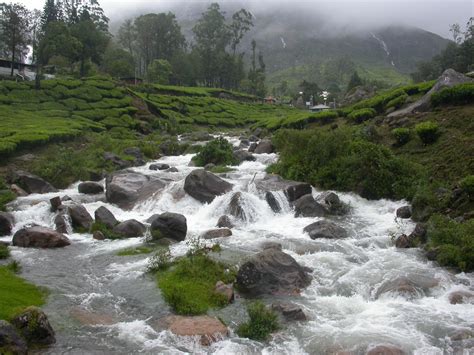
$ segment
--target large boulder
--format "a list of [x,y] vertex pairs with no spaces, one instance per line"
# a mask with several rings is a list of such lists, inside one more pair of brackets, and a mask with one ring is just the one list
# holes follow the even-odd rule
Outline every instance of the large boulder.
[[29,307],[23,311],[11,320],[12,325],[17,328],[29,345],[47,345],[55,343],[56,340],[54,331],[50,324],[46,315],[42,310],[36,307]]
[[200,337],[200,341],[201,345],[207,346],[216,341],[230,334],[227,328],[222,322],[216,318],[205,315],[205,316],[186,317],[184,316],[173,316],[168,318],[169,330],[174,334],[180,336],[185,336]]
[[226,228],[230,229],[234,227],[234,226],[231,220],[227,215],[224,215],[219,218],[217,223],[217,227],[222,228]]
[[227,182],[215,175],[202,169],[191,171],[191,173],[185,178],[184,190],[191,196],[201,202],[206,203],[211,203],[216,196],[222,195],[232,190],[233,185]]
[[268,248],[257,254],[239,268],[236,281],[239,288],[242,292],[254,296],[266,294],[275,295],[293,295],[299,293],[301,289],[306,287],[311,283],[311,278],[306,269],[299,265],[293,257],[275,248]]
[[277,175],[272,175],[268,174],[270,175],[266,175],[264,179],[255,181],[255,183],[257,190],[263,193],[270,191],[283,191],[287,197],[289,202],[292,202],[307,194],[311,194],[312,189],[310,184],[306,183],[298,182],[294,181],[286,180]]
[[330,239],[339,239],[348,237],[347,231],[343,228],[331,222],[326,221],[318,221],[309,225],[304,228],[304,232],[308,233],[311,239],[325,238]]
[[96,222],[98,222],[104,225],[110,229],[113,229],[119,222],[115,217],[112,212],[105,207],[101,205],[94,213]]
[[83,205],[73,204],[75,205],[68,206],[68,213],[71,219],[72,227],[80,231],[87,231],[92,227],[93,219],[89,213]]
[[396,210],[396,215],[398,218],[405,219],[411,218],[412,212],[411,207],[409,206],[402,206]]
[[146,230],[146,227],[141,223],[133,219],[129,220],[127,220],[118,224],[113,228],[113,232],[119,235],[124,238],[133,238],[140,237],[145,234]]
[[106,180],[106,198],[109,203],[113,203],[124,209],[131,209],[138,202],[145,200],[165,187],[165,183],[161,180],[157,178],[144,175],[139,173],[124,171],[120,171],[108,176]]
[[35,227],[24,228],[16,232],[13,237],[12,242],[13,246],[23,247],[44,248],[55,248],[64,247],[70,245],[70,242],[68,238],[62,234],[56,231],[49,228],[38,226],[33,226]]
[[295,217],[320,217],[325,216],[328,212],[325,207],[316,201],[310,193],[301,197],[294,202]]
[[452,87],[456,85],[468,82],[472,82],[474,80],[452,69],[446,69],[438,79],[434,86],[420,99],[406,107],[395,111],[389,114],[388,117],[395,117],[404,116],[416,112],[421,112],[426,111],[430,108],[431,104],[431,98],[433,94],[438,92],[445,88]]
[[272,144],[271,141],[267,140],[264,140],[260,141],[254,151],[255,154],[261,154],[265,153],[268,154],[273,153],[274,149]]
[[245,150],[238,150],[233,152],[233,154],[237,161],[238,159],[239,163],[241,163],[245,161],[256,161],[256,159],[254,155]]
[[281,207],[279,202],[277,200],[274,195],[271,191],[267,191],[265,194],[265,199],[272,210],[273,212],[278,213],[281,211]]
[[11,183],[18,185],[28,193],[40,193],[40,194],[53,192],[57,192],[57,189],[43,179],[37,176],[21,170],[19,170],[11,173],[9,177]]
[[349,210],[349,206],[344,203],[340,200],[339,196],[333,192],[328,191],[323,193],[317,197],[317,201],[324,206],[329,213],[335,215],[342,215],[346,214]]
[[175,213],[167,212],[162,214],[153,216],[148,220],[151,224],[151,233],[154,240],[165,238],[169,238],[176,241],[181,241],[185,240],[187,232],[187,221],[184,215],[179,214]]
[[218,229],[213,229],[205,231],[201,236],[201,238],[206,239],[214,239],[219,238],[228,237],[232,235],[232,231],[230,229],[226,228],[220,228]]
[[87,182],[83,182],[78,185],[78,189],[79,193],[88,194],[99,194],[104,192],[104,188],[103,187],[100,183],[91,181],[85,181]]
[[0,320],[0,353],[22,355],[27,355],[27,345],[25,341],[19,334],[17,330],[11,324],[4,320]]
[[5,212],[0,212],[0,236],[10,235],[14,224],[14,218],[12,214]]

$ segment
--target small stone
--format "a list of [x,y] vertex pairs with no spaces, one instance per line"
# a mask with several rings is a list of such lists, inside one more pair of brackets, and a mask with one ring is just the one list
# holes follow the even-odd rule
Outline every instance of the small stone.
[[409,206],[404,206],[397,209],[396,214],[398,218],[406,219],[411,218],[412,214],[411,207]]
[[214,239],[219,238],[228,237],[232,235],[232,231],[230,229],[226,228],[221,228],[219,229],[215,229],[209,230],[203,233],[201,236],[204,239]]
[[279,312],[284,317],[286,321],[303,321],[307,320],[307,318],[301,307],[298,306],[293,304],[287,303],[279,303],[277,304],[272,304],[272,310]]
[[230,229],[234,227],[234,226],[230,219],[227,215],[224,215],[220,217],[217,223],[217,227],[222,228],[228,228]]
[[50,199],[51,209],[52,212],[56,212],[61,204],[62,206],[62,201],[60,197],[58,196],[57,196]]
[[166,170],[170,168],[171,167],[167,164],[159,163],[155,163],[157,164],[151,164],[149,167],[150,170]]
[[218,294],[223,295],[230,304],[234,299],[234,294],[233,285],[231,284],[226,284],[222,281],[218,281],[215,286],[215,288],[214,292]]
[[98,240],[105,240],[106,238],[104,234],[100,231],[94,231],[93,235],[93,239]]

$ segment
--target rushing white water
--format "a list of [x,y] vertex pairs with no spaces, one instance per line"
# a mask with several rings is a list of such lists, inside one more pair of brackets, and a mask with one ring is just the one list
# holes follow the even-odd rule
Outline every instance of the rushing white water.
[[[107,206],[119,220],[136,219],[143,222],[153,214],[169,211],[184,214],[188,223],[188,240],[197,237],[206,230],[214,228],[219,217],[226,213],[230,199],[235,192],[241,191],[246,221],[236,221],[232,236],[218,241],[223,249],[222,258],[235,263],[261,250],[262,241],[276,241],[301,264],[312,269],[313,282],[299,297],[266,297],[264,301],[285,300],[301,305],[308,317],[307,322],[289,324],[266,344],[239,338],[234,335],[203,348],[196,339],[176,337],[166,330],[161,320],[171,313],[151,277],[144,275],[148,259],[147,255],[120,257],[115,254],[121,249],[142,244],[143,238],[97,241],[88,234],[70,234],[71,246],[56,250],[23,249],[12,247],[12,255],[23,264],[23,276],[50,289],[51,293],[45,308],[58,335],[58,343],[43,353],[124,353],[176,354],[195,353],[230,354],[329,354],[344,350],[364,353],[368,346],[379,344],[392,344],[412,354],[454,354],[450,335],[458,331],[472,330],[474,325],[474,307],[470,304],[449,304],[448,293],[458,290],[468,290],[474,287],[473,274],[454,274],[426,260],[417,249],[398,250],[392,245],[391,236],[398,233],[408,233],[415,227],[412,222],[395,220],[395,212],[405,201],[368,201],[353,194],[339,194],[340,199],[352,207],[348,216],[330,218],[349,232],[349,238],[338,240],[311,240],[302,229],[319,218],[296,218],[283,193],[273,194],[282,208],[281,213],[274,213],[256,189],[253,181],[264,177],[266,167],[277,159],[276,154],[259,154],[256,162],[244,162],[233,172],[225,174],[225,179],[234,184],[233,191],[216,198],[211,204],[201,204],[183,191],[184,179],[194,168],[188,166],[192,155],[163,158],[157,161],[176,167],[179,172],[151,171],[148,164],[133,170],[171,180],[162,193],[140,204],[128,212],[94,197],[78,194],[76,184],[58,193],[21,197],[11,206],[16,220],[15,231],[30,223],[53,227],[54,214],[49,211],[50,197],[68,195],[75,201],[81,202],[92,215],[99,206]],[[409,297],[391,292],[378,295],[377,291],[385,282],[404,276],[415,280],[436,279],[439,284]],[[235,303],[221,310],[210,312],[225,320],[232,329],[245,318],[245,301],[239,297]],[[172,255],[182,255],[189,248],[185,241],[171,246]],[[465,348],[460,354],[469,354],[472,349]],[[239,140],[228,138],[235,146]]]

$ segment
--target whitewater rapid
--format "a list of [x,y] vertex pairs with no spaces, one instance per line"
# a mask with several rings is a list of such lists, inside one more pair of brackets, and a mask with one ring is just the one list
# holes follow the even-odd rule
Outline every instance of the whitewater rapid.
[[[116,256],[117,251],[143,244],[144,238],[97,241],[89,234],[70,233],[71,245],[63,249],[47,250],[11,248],[13,258],[21,262],[23,277],[50,290],[48,301],[44,308],[57,334],[57,343],[40,353],[51,354],[129,354],[133,353],[160,354],[332,354],[342,350],[359,352],[371,345],[392,344],[411,354],[452,354],[450,335],[456,332],[473,330],[474,326],[474,308],[472,304],[449,304],[448,293],[458,290],[473,290],[474,274],[453,273],[425,259],[418,249],[396,249],[393,245],[392,236],[413,231],[414,225],[410,220],[395,219],[395,211],[407,201],[368,201],[354,194],[338,193],[341,200],[352,207],[349,215],[329,218],[349,232],[349,238],[337,240],[311,240],[302,228],[322,218],[295,218],[294,213],[283,194],[276,194],[283,211],[275,214],[255,186],[254,181],[264,177],[266,167],[278,159],[277,154],[256,154],[257,161],[244,163],[222,176],[234,185],[233,191],[218,197],[210,204],[201,204],[183,191],[184,179],[194,168],[188,165],[193,155],[189,154],[162,158],[132,170],[169,180],[169,184],[161,194],[140,204],[130,211],[125,211],[96,197],[79,194],[76,189],[79,182],[60,192],[18,198],[11,206],[16,222],[13,234],[25,225],[33,223],[54,228],[54,215],[50,210],[49,199],[55,196],[68,196],[84,205],[92,216],[99,206],[106,206],[119,220],[136,219],[143,222],[153,214],[170,211],[185,215],[188,223],[187,240],[171,246],[172,256],[183,255],[189,248],[188,241],[215,227],[219,217],[224,214],[232,195],[238,191],[242,192],[246,222],[237,222],[231,237],[218,240],[223,250],[219,258],[235,265],[260,250],[262,242],[271,241],[282,243],[283,251],[294,257],[299,263],[312,269],[313,282],[300,296],[263,298],[268,303],[277,300],[289,301],[301,306],[309,321],[289,324],[266,344],[239,338],[232,331],[230,336],[207,347],[200,346],[197,339],[176,337],[167,330],[162,320],[172,313],[162,298],[153,278],[144,273],[150,255]],[[438,286],[410,297],[389,292],[378,296],[377,291],[383,283],[399,277],[439,280]],[[223,309],[209,312],[224,320],[233,329],[245,319],[245,299],[237,298],[236,302]],[[178,168],[178,173],[149,170],[149,165],[158,162]],[[240,144],[237,138],[228,138],[234,146]],[[322,191],[312,190],[315,197]],[[11,236],[0,239],[10,242]],[[462,354],[471,354],[467,348]]]

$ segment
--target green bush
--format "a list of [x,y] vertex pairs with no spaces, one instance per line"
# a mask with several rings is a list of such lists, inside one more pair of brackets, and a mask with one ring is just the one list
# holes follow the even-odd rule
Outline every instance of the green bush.
[[4,244],[0,243],[0,260],[3,259],[7,259],[10,255],[10,253],[8,248],[9,247]]
[[403,94],[389,101],[385,106],[385,108],[386,110],[392,108],[397,109],[403,105],[408,97],[408,95],[407,94]]
[[434,106],[437,106],[445,104],[457,105],[461,105],[468,104],[474,102],[474,83],[465,83],[454,86],[450,88],[446,88],[436,93],[431,96],[431,101]]
[[439,192],[443,191],[443,187],[436,184],[431,184],[423,183],[418,186],[416,191],[411,202],[412,206],[412,216],[413,220],[418,221],[427,221],[434,212],[439,210],[443,208],[447,205],[449,198],[449,191],[444,195]]
[[116,233],[104,224],[102,222],[96,221],[92,224],[90,232],[93,233],[97,231],[102,233],[105,237],[106,239],[110,239],[114,240],[118,239],[122,239],[124,238],[121,234]]
[[[163,247],[165,248],[160,248],[150,259],[147,266],[147,272],[155,272],[167,270],[171,265],[171,259],[172,261],[170,250],[168,247]],[[160,239],[161,238],[156,238],[156,235],[155,237],[156,239]]]
[[12,201],[16,198],[16,195],[11,191],[9,189],[5,182],[1,177],[0,179],[0,211],[5,211],[6,207],[6,204]]
[[433,248],[437,250],[436,259],[442,266],[451,266],[456,267],[466,272],[474,271],[474,219],[461,223],[456,222],[447,217],[440,215],[433,215],[429,220],[427,233],[428,239],[428,248]]
[[220,137],[211,141],[204,146],[201,150],[193,159],[193,160],[197,166],[204,166],[210,163],[217,165],[233,165],[238,163],[237,159],[234,157],[232,145],[224,138]]
[[469,195],[472,200],[474,197],[474,175],[469,175],[460,181],[460,186],[463,190],[465,192]]
[[409,142],[411,138],[411,133],[410,129],[406,128],[397,128],[392,130],[392,134],[395,138],[398,145],[401,146]]
[[362,108],[364,109],[360,109],[352,111],[347,117],[351,120],[357,123],[362,123],[362,122],[372,118],[375,117],[376,113],[375,109],[369,108]]
[[264,341],[268,339],[271,333],[280,329],[280,327],[277,314],[270,309],[269,309],[261,302],[257,301],[248,306],[247,310],[250,320],[247,322],[240,325],[237,330],[237,334],[242,337],[260,341]]
[[424,144],[430,144],[434,143],[437,139],[439,135],[438,128],[439,130],[438,124],[435,123],[430,121],[426,121],[418,124],[415,127],[415,131],[421,140]]

